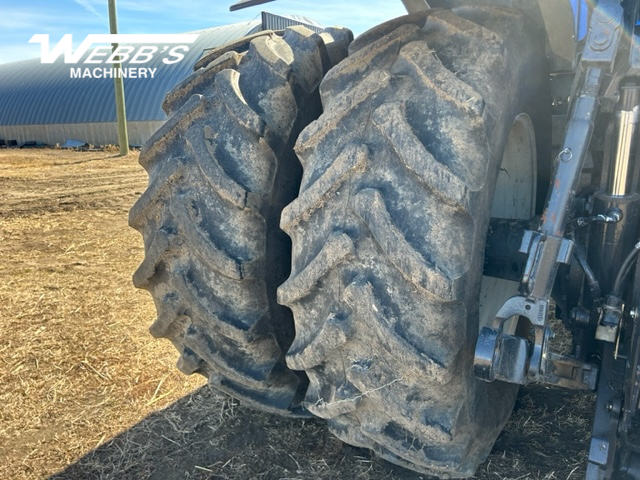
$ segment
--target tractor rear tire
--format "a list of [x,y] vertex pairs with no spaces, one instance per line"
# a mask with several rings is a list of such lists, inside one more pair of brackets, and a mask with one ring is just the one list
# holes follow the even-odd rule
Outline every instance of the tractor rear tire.
[[[473,375],[474,346],[479,331],[480,303],[485,241],[501,165],[507,155],[517,159],[521,151],[535,152],[535,134],[548,129],[544,45],[517,9],[469,6],[450,10],[430,10],[397,19],[370,30],[350,45],[350,56],[327,74],[320,87],[324,114],[301,133],[296,149],[304,169],[300,194],[282,213],[281,226],[293,241],[292,274],[278,291],[279,301],[294,312],[296,337],[287,354],[289,368],[307,372],[310,382],[304,403],[309,412],[328,420],[331,431],[347,443],[371,449],[393,463],[442,478],[471,476],[487,455],[512,410],[517,388],[509,384],[479,382]],[[517,196],[526,189],[512,184],[510,192]],[[518,181],[536,184],[524,174]],[[527,198],[528,205],[535,210],[535,198]],[[499,200],[511,205],[517,198]]]
[[157,319],[149,329],[155,337],[169,338],[180,352],[178,367],[184,374],[200,373],[208,377],[210,385],[258,409],[288,415],[309,415],[300,404],[308,383],[304,373],[290,371],[283,358],[295,334],[290,311],[276,303],[276,287],[288,276],[290,267],[290,240],[278,227],[281,209],[296,196],[302,171],[292,148],[300,131],[322,113],[318,87],[325,73],[345,56],[353,34],[345,29],[328,29],[319,35],[303,27],[290,27],[281,38],[273,34],[253,38],[246,53],[228,51],[188,77],[166,96],[163,107],[171,118],[147,141],[139,160],[149,175],[149,186],[130,211],[129,224],[144,235],[145,258],[133,278],[135,285],[151,292],[157,311]]

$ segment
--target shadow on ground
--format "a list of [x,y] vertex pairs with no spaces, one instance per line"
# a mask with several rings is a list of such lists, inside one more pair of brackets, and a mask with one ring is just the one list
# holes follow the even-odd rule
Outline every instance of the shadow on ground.
[[[136,425],[87,454],[50,479],[228,479],[232,480],[263,479],[425,479],[429,478],[392,465],[376,458],[369,451],[345,445],[331,435],[321,420],[286,419],[249,410],[236,402],[202,387],[163,410],[152,414]],[[588,394],[550,389],[545,387],[529,387],[521,391],[514,413],[505,430],[498,440],[490,457],[480,468],[475,479],[578,479],[583,477],[593,396]]]

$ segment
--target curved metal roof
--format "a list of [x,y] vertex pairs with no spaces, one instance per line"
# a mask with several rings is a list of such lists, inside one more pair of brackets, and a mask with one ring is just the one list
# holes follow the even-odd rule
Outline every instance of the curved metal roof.
[[[23,125],[116,122],[113,80],[109,78],[71,78],[70,68],[111,68],[111,64],[65,64],[62,54],[54,64],[41,64],[39,58],[0,65],[0,125]],[[222,45],[261,28],[261,20],[255,20],[191,32],[201,34],[190,47],[184,59],[176,64],[168,65],[162,63],[162,58],[159,54],[146,64],[130,64],[124,62],[123,68],[132,67],[157,68],[154,78],[124,78],[127,116],[128,121],[165,120],[166,116],[160,107],[166,92],[189,74],[204,49]],[[90,55],[91,49],[82,60]],[[163,45],[157,45],[162,50]]]

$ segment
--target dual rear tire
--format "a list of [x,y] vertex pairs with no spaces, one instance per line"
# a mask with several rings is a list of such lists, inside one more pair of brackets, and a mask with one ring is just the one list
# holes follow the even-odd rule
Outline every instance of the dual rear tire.
[[[517,10],[492,7],[463,7],[451,10],[431,10],[393,20],[364,34],[349,46],[349,57],[340,61],[351,38],[343,29],[330,31],[331,39],[293,29],[270,45],[253,45],[234,71],[222,70],[213,74],[209,93],[189,99],[147,145],[140,161],[150,173],[150,187],[131,211],[131,224],[143,232],[147,257],[133,279],[152,293],[159,313],[151,333],[170,338],[181,352],[181,370],[207,374],[212,385],[264,410],[296,415],[308,412],[328,420],[330,429],[347,443],[370,448],[386,459],[415,470],[444,477],[469,477],[484,459],[511,412],[516,391],[511,385],[479,383],[473,376],[473,349],[480,326],[505,285],[483,278],[484,245],[490,216],[528,217],[535,206],[536,130],[545,128],[545,83],[541,46]],[[191,93],[190,80],[180,87]]]

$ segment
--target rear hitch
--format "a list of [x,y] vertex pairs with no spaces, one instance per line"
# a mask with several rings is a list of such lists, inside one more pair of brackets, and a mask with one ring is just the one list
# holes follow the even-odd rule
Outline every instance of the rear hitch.
[[[485,327],[481,330],[476,346],[474,373],[481,380],[491,382],[496,380],[523,385],[534,382],[543,383],[574,389],[592,390],[596,387],[598,371],[597,367],[566,356],[559,355],[549,351],[549,341],[552,336],[550,328],[545,325],[548,303],[542,300],[534,301],[517,296],[508,300],[496,316],[496,328]],[[521,321],[511,321],[516,315],[527,319],[533,330],[533,341],[516,334]]]

